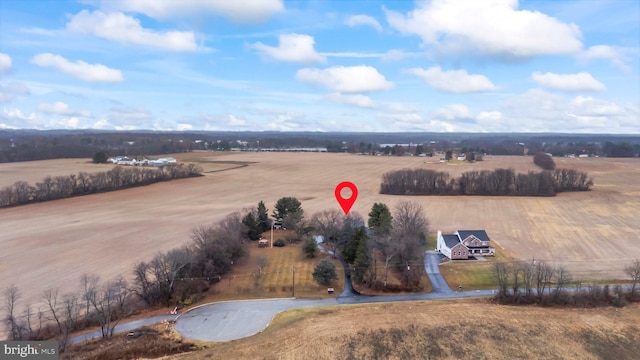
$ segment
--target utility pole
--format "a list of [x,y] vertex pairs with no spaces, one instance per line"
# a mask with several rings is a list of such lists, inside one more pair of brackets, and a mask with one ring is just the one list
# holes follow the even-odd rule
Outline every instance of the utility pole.
[[292,297],[295,297],[295,273],[296,269],[294,265],[292,268],[293,279],[292,290]]
[[273,236],[274,226],[274,222],[272,222],[271,231],[271,244],[270,248],[273,248]]

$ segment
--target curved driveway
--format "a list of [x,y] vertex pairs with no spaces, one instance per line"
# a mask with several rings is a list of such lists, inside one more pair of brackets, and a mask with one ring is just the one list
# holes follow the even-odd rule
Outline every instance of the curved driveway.
[[336,299],[310,300],[301,300],[290,298],[278,299],[238,301],[223,302],[204,305],[189,311],[178,317],[174,327],[177,332],[188,338],[204,341],[223,341],[239,339],[253,335],[265,329],[276,314],[289,309],[335,305],[337,304]]
[[[183,336],[191,339],[205,341],[226,341],[244,338],[255,334],[265,329],[272,320],[274,316],[283,311],[292,309],[353,304],[462,298],[489,296],[495,294],[495,290],[482,290],[458,292],[451,290],[439,271],[439,264],[442,259],[441,254],[430,251],[425,254],[425,270],[432,284],[433,289],[432,293],[420,294],[380,296],[372,296],[362,295],[353,289],[348,267],[341,258],[345,269],[345,282],[344,291],[336,298],[312,300],[289,298],[235,301],[206,304],[192,309],[177,317],[174,327],[177,332]],[[160,315],[152,317],[120,324],[116,327],[114,332],[130,331],[138,327],[159,323],[163,320],[173,320],[176,315]],[[70,343],[77,343],[101,336],[100,331],[72,338]]]
[[283,311],[292,309],[349,304],[445,299],[490,296],[494,294],[494,290],[455,292],[450,289],[439,271],[439,264],[443,255],[433,252],[427,252],[425,256],[425,269],[432,283],[433,292],[425,294],[374,296],[359,295],[353,288],[346,264],[345,268],[345,291],[336,298],[317,300],[308,300],[288,298],[283,299],[252,300],[215,303],[203,305],[187,312],[179,317],[175,324],[175,330],[183,336],[192,339],[204,341],[223,341],[234,340],[254,335],[267,327],[275,315]]

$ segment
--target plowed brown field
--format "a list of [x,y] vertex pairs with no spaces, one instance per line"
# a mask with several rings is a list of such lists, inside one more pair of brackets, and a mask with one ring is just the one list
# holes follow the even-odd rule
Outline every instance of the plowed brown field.
[[[455,176],[466,170],[512,167],[518,171],[536,170],[531,157],[487,157],[479,163],[439,163],[436,158],[408,157],[375,157],[344,154],[278,153],[191,153],[177,155],[179,159],[200,161],[205,170],[205,176],[114,192],[67,199],[0,210],[0,290],[16,283],[22,291],[24,300],[31,302],[39,300],[44,290],[57,286],[63,291],[76,289],[82,273],[96,273],[106,278],[130,274],[134,262],[149,259],[159,251],[163,251],[188,243],[191,229],[220,219],[229,213],[247,207],[254,207],[262,199],[271,210],[278,197],[295,196],[301,201],[306,213],[338,207],[333,195],[334,187],[341,181],[352,181],[358,186],[360,195],[352,210],[366,216],[374,202],[385,202],[391,207],[400,200],[418,201],[423,205],[431,223],[431,230],[486,229],[499,250],[524,260],[534,258],[560,262],[572,271],[575,278],[623,278],[623,267],[640,256],[640,161],[636,159],[556,159],[558,166],[587,171],[596,183],[591,192],[569,193],[550,198],[498,197],[406,197],[377,194],[382,174],[391,170],[420,167],[446,171]],[[33,184],[48,175],[61,175],[85,171],[104,171],[110,167],[94,165],[80,160],[54,160],[0,165],[0,188],[25,179]],[[248,166],[240,167],[238,162],[249,162]]]

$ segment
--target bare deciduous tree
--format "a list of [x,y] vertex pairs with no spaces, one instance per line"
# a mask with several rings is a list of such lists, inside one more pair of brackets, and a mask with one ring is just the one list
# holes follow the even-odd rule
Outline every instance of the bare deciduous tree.
[[555,275],[556,287],[554,291],[554,299],[557,301],[563,294],[564,290],[567,286],[571,280],[571,276],[567,269],[561,266],[555,270]]
[[99,281],[99,276],[87,274],[83,274],[81,278],[81,300],[84,301],[84,314],[85,326],[89,326],[90,322],[93,317],[91,311],[91,305],[96,295],[97,288]]
[[506,297],[508,294],[508,286],[509,274],[510,270],[508,265],[504,263],[496,262],[494,266],[494,274],[497,280],[499,289],[499,295],[502,297]]
[[[409,264],[422,258],[423,251],[426,244],[426,235],[429,229],[429,223],[420,204],[416,202],[405,201],[401,201],[394,207],[392,238],[398,245],[398,252],[402,265],[403,273],[406,273],[406,285],[409,285]],[[419,281],[419,273],[414,271],[415,276],[412,279],[416,286]],[[407,271],[403,271],[406,267]]]
[[131,314],[125,310],[126,301],[129,291],[127,284],[121,277],[117,279],[103,284],[103,286],[96,291],[95,295],[92,299],[92,305],[95,312],[101,328],[101,333],[103,338],[108,338],[112,336],[116,325],[125,317]]
[[630,278],[632,282],[631,293],[632,298],[635,294],[636,287],[638,283],[640,280],[640,260],[635,260],[633,264],[626,267],[625,270],[626,274],[629,275]]
[[343,216],[338,209],[332,209],[330,210],[326,210],[314,213],[311,218],[311,225],[317,233],[323,237],[323,244],[329,248],[333,253],[335,257],[339,246],[340,235],[343,224]]
[[549,266],[543,262],[538,262],[535,267],[535,271],[536,289],[539,301],[541,301],[544,295],[545,291],[549,291],[551,284],[551,279],[553,278],[554,270]]
[[44,300],[49,310],[51,316],[51,320],[55,321],[58,331],[56,338],[62,351],[65,349],[71,332],[75,330],[79,316],[80,311],[80,307],[78,299],[76,295],[71,293],[59,297],[59,290],[57,289],[50,289],[45,291],[44,296]]
[[22,340],[22,332],[19,324],[17,319],[16,310],[17,312],[16,306],[18,301],[21,297],[20,291],[17,286],[13,285],[4,291],[5,307],[6,314],[3,322],[4,322],[6,327],[9,332],[9,340]]

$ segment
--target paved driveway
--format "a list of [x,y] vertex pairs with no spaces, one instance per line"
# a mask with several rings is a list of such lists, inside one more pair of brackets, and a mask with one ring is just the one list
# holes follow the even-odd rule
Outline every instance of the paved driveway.
[[[493,296],[495,290],[483,290],[456,292],[450,289],[439,271],[439,264],[442,258],[441,254],[430,251],[425,254],[425,269],[433,286],[433,292],[426,294],[394,295],[384,296],[371,296],[361,295],[353,290],[347,270],[345,272],[345,291],[336,298],[317,300],[309,300],[289,298],[235,301],[206,304],[195,308],[179,316],[174,326],[175,330],[183,336],[191,339],[203,341],[226,341],[239,339],[254,335],[267,327],[275,315],[283,311],[291,309],[349,304],[357,304],[387,302],[429,300]],[[122,324],[116,327],[116,332],[127,331],[136,327],[159,322],[168,316],[160,316]],[[99,337],[99,333],[74,338],[72,342],[79,342],[92,337]]]
[[427,251],[425,254],[425,270],[431,282],[434,293],[449,293],[453,292],[449,287],[445,280],[441,274],[439,268],[440,263],[445,256],[440,253],[433,251]]
[[285,310],[300,308],[336,305],[336,299],[311,300],[298,300],[289,298],[287,299],[275,299],[221,302],[202,306],[189,311],[178,318],[175,324],[175,330],[182,335],[192,339],[204,341],[225,341],[239,339],[253,335],[266,328],[275,315]]

